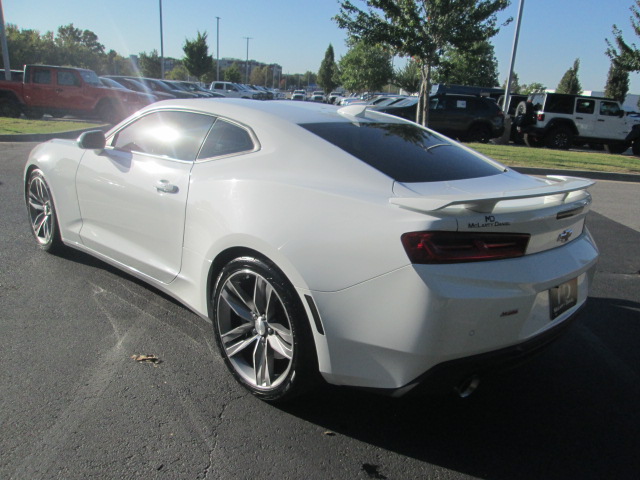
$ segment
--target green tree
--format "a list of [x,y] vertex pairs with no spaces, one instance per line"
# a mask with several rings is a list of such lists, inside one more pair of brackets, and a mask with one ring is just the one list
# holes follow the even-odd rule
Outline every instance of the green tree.
[[520,88],[520,92],[519,93],[527,95],[535,93],[542,93],[546,90],[546,86],[541,83],[538,82],[534,82],[530,84],[525,84]]
[[183,62],[185,67],[189,73],[199,79],[208,72],[212,71],[214,63],[212,56],[208,54],[208,47],[206,42],[207,38],[207,34],[205,31],[202,35],[198,30],[196,40],[190,40],[186,39],[183,48],[185,55]]
[[417,110],[417,121],[428,124],[428,94],[432,68],[439,66],[442,53],[447,47],[462,48],[467,45],[489,39],[499,32],[496,13],[508,7],[510,0],[366,0],[367,10],[361,10],[348,0],[340,0],[340,13],[334,18],[339,26],[348,30],[349,34],[357,39],[365,40],[369,45],[385,45],[398,55],[412,58],[419,63],[421,70],[421,82],[419,106]]
[[255,85],[266,86],[267,80],[270,76],[271,69],[267,65],[263,65],[265,66],[255,68],[251,71],[249,84]]
[[420,89],[421,77],[419,64],[413,60],[409,60],[404,67],[395,70],[393,77],[392,84],[411,94],[417,93]]
[[338,70],[338,66],[335,60],[334,50],[331,44],[329,44],[317,75],[317,83],[324,90],[325,94],[331,93],[334,89],[340,85]]
[[607,81],[605,87],[605,96],[616,100],[623,104],[629,90],[629,72],[622,68],[617,61],[612,60],[608,74]]
[[139,55],[139,66],[140,72],[144,77],[157,78],[161,78],[161,65],[160,58],[158,54],[157,50],[153,49],[149,55],[145,52],[141,52]]
[[[606,39],[608,47],[606,53],[611,59],[616,61],[621,68],[628,71],[640,71],[640,52],[634,43],[630,45],[623,39],[621,30],[614,24],[612,28],[612,32],[614,37],[615,46],[610,40]],[[630,8],[633,15],[630,20],[631,24],[636,36],[640,36],[640,0],[635,0],[634,4]]]
[[583,91],[578,77],[578,72],[580,63],[580,59],[576,59],[572,67],[567,70],[561,79],[556,89],[556,93],[571,94],[579,94]]
[[188,80],[191,74],[183,62],[178,62],[171,70],[165,73],[165,79],[170,80]]
[[[522,93],[522,88],[519,82],[519,77],[518,75],[515,71],[512,76],[511,83],[510,93],[514,94],[518,94]],[[506,86],[508,79],[507,77],[502,85],[502,89],[506,89]]]
[[341,75],[342,84],[347,90],[354,91],[376,91],[382,89],[389,81],[393,76],[393,72],[390,55],[386,49],[380,46],[369,44],[363,41],[355,43],[345,56],[342,57],[339,63]]
[[235,61],[231,66],[224,70],[224,77],[225,81],[237,83],[241,81],[242,75],[238,66]]
[[440,64],[433,72],[433,83],[454,84],[468,86],[495,87],[498,83],[498,65],[493,46],[486,39],[461,48],[447,47],[444,51]]

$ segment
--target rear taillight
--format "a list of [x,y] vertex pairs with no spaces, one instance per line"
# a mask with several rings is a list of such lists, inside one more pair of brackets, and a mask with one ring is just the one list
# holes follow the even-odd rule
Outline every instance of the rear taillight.
[[537,115],[537,121],[543,122],[545,119],[545,115],[544,113],[540,113],[538,114]]
[[531,235],[526,234],[447,232],[437,231],[435,232],[413,232],[402,234],[401,241],[411,262],[415,264],[435,264],[469,262],[485,261],[519,257],[524,255]]

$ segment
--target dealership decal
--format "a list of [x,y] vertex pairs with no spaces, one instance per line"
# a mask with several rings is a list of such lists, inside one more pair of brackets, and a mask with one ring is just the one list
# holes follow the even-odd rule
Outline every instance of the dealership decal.
[[508,226],[512,224],[509,222],[502,222],[496,220],[495,216],[491,215],[484,216],[484,221],[474,222],[468,222],[468,228],[482,228],[493,227]]

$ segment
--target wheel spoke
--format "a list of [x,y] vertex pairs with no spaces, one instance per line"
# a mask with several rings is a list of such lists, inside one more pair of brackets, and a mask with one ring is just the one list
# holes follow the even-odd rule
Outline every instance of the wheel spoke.
[[256,385],[266,387],[271,386],[271,373],[273,369],[273,356],[269,354],[269,345],[264,338],[258,341],[254,350],[254,365]]
[[291,331],[282,325],[277,323],[269,323],[269,325],[280,338],[286,343],[290,345],[293,343],[293,337]]
[[254,313],[258,313],[255,304],[251,298],[243,289],[237,280],[233,278],[228,280],[225,285],[225,289],[226,289],[242,302],[249,311]]
[[257,277],[256,279],[254,291],[254,303],[256,307],[258,313],[262,313],[266,312],[268,307],[269,299],[273,290],[272,286],[264,279],[261,277]]
[[253,310],[251,305],[246,302],[244,297],[239,293],[237,288],[229,281],[225,285],[221,296],[233,311],[243,320],[248,322],[252,322],[253,318],[252,314]]
[[269,335],[268,342],[272,349],[283,357],[287,359],[292,359],[293,355],[293,349],[291,345],[284,342],[281,338],[276,335]]
[[225,343],[225,352],[227,353],[228,357],[232,357],[238,353],[242,351],[259,338],[259,335],[254,336],[237,342],[227,347]]
[[36,203],[36,201],[34,199],[30,198],[28,203],[30,207],[38,211],[43,211],[44,209],[44,205],[41,203]]
[[253,327],[253,323],[245,323],[233,329],[226,333],[221,335],[221,336],[225,343],[233,341],[237,338],[242,336],[251,331]]

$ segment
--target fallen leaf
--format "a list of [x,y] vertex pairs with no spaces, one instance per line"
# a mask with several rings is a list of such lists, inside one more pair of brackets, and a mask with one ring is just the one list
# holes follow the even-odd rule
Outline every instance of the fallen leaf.
[[143,362],[157,364],[161,363],[161,361],[157,356],[153,355],[150,355],[140,354],[138,355],[132,355],[131,358],[138,362]]

